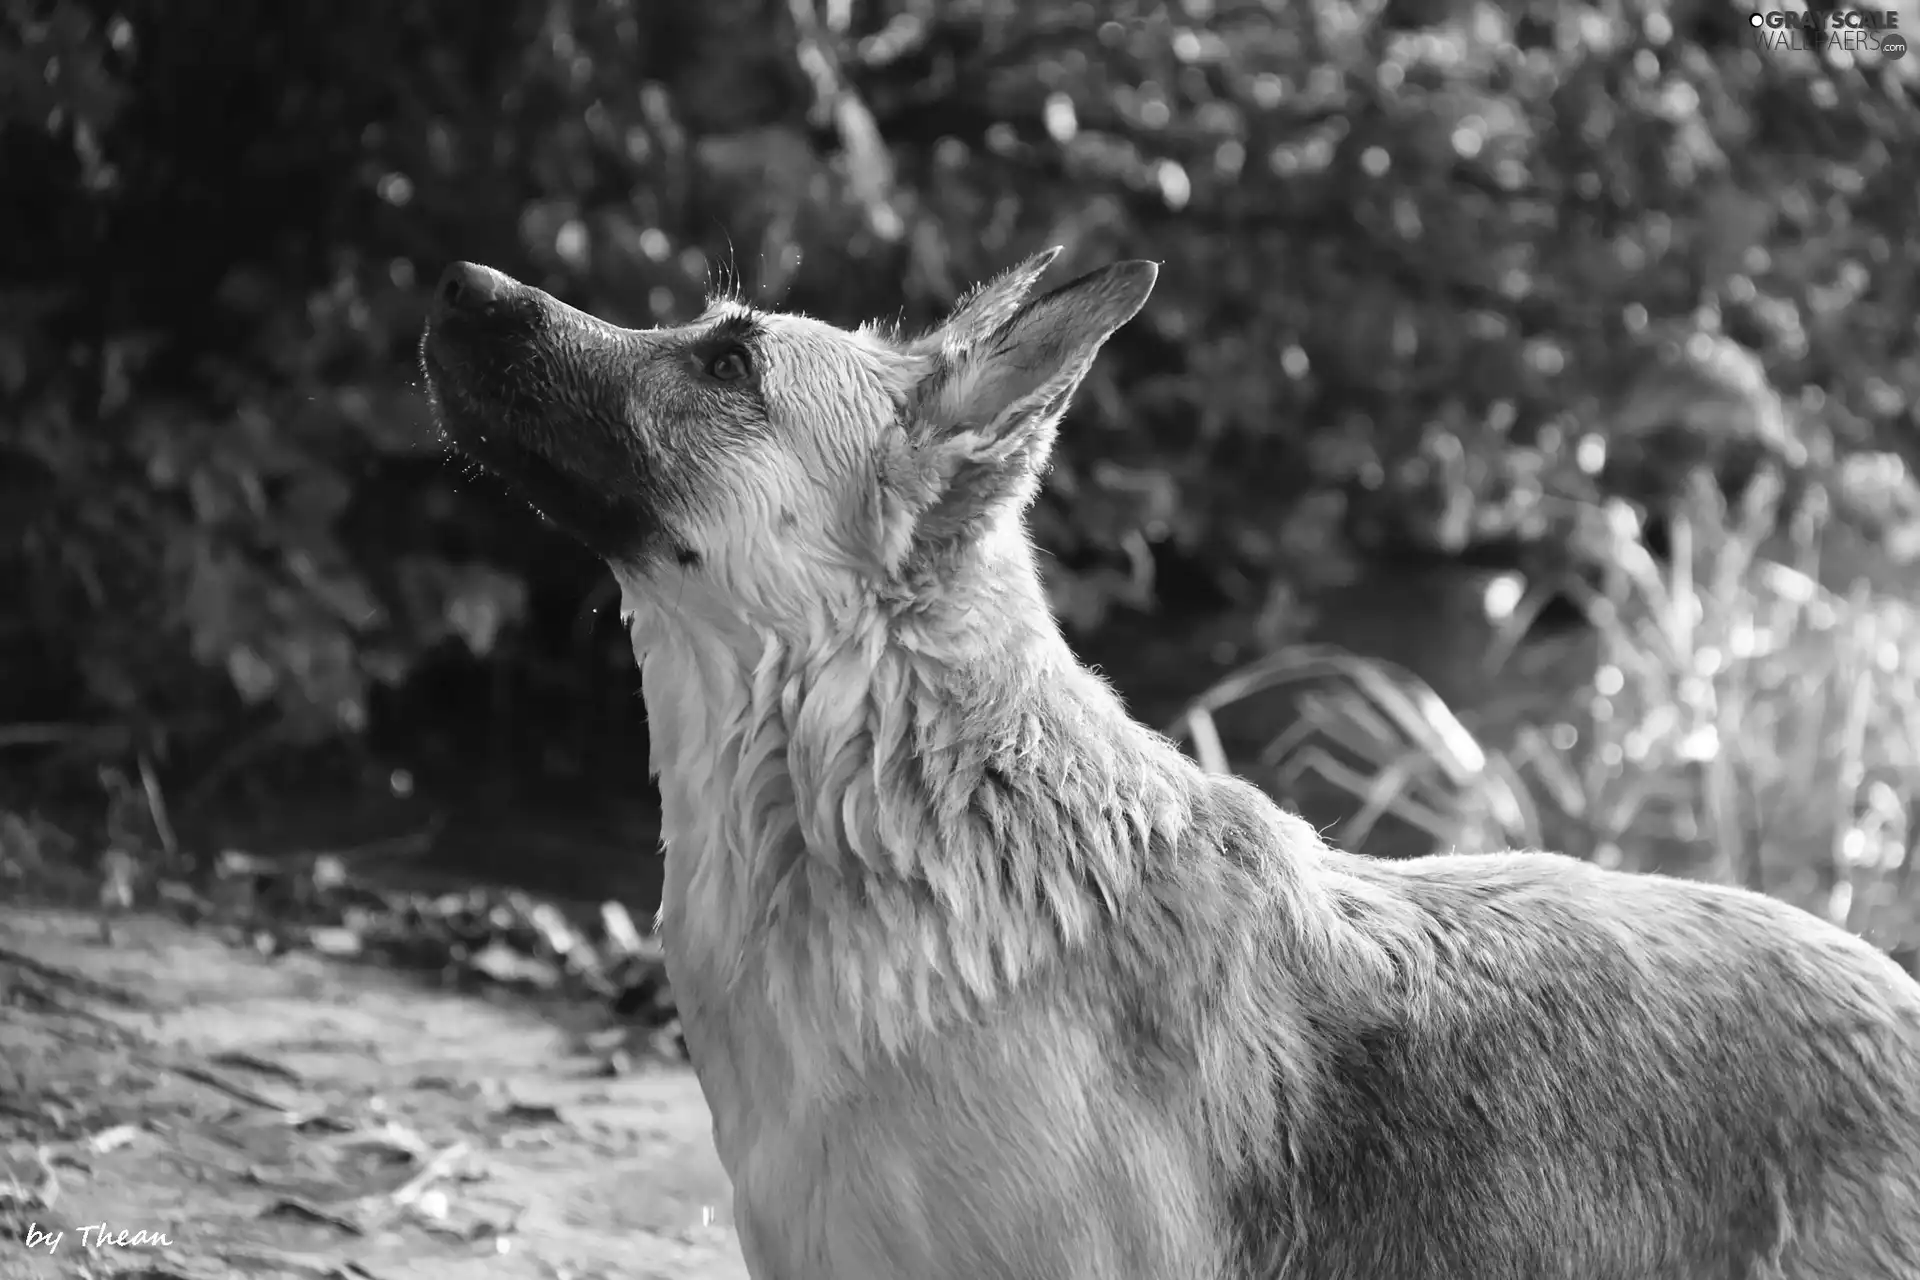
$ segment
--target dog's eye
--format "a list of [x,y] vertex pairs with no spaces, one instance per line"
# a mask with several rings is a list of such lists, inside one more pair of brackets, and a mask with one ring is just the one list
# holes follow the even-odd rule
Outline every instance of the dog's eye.
[[722,382],[737,382],[745,379],[751,375],[750,357],[744,348],[736,346],[727,349],[718,354],[708,363],[707,372],[710,377]]

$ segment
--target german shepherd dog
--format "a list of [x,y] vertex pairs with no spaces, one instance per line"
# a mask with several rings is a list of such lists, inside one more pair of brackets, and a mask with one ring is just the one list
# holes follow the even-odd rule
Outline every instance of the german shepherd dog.
[[1128,715],[1108,685],[1076,661],[1047,607],[1023,518],[1069,399],[1104,342],[1147,302],[1157,267],[1121,261],[1035,297],[1045,252],[973,292],[935,330],[913,337],[718,302],[685,327],[623,330],[485,267],[457,263],[439,281],[422,347],[423,371],[447,439],[604,558],[616,577],[639,664],[663,803],[667,868],[659,924],[692,1058],[711,1108],[749,1272],[769,1280],[1910,1280],[1920,1279],[1920,988],[1874,948],[1799,910],[1742,890],[1607,871],[1550,853],[1494,853],[1379,862],[1339,852],[1245,781],[1209,773]]

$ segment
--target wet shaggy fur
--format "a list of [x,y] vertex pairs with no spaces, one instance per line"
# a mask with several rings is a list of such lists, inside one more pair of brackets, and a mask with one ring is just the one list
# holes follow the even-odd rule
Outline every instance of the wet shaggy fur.
[[757,1280],[1899,1280],[1920,1277],[1920,989],[1874,948],[1798,910],[1745,891],[1600,870],[1556,855],[1503,853],[1383,863],[1342,854],[1243,781],[1208,774],[1127,714],[1108,687],[1076,661],[1047,611],[1022,519],[1062,409],[1105,338],[1138,311],[1154,281],[1150,264],[1119,264],[1032,299],[1044,254],[973,294],[933,333],[911,338],[719,304],[684,329],[618,330],[483,268],[453,268],[423,343],[423,364],[448,437],[605,556],[622,586],[642,676],[663,800],[668,868],[660,923],[689,1046],[713,1114],[749,1268]]

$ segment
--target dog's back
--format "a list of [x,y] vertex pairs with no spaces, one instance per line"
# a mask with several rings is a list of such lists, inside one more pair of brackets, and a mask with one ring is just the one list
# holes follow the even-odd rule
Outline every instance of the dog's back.
[[1920,1276],[1920,997],[1889,959],[1840,931],[1758,895],[1655,877],[1610,874],[1568,859],[1539,855],[1430,858],[1397,866],[1329,856],[1335,901],[1400,903],[1385,912],[1361,906],[1349,946],[1384,946],[1395,954],[1395,982],[1378,1007],[1323,1021],[1313,1084],[1285,1103],[1276,1159],[1249,1184],[1265,1200],[1242,1211],[1254,1276],[1629,1280],[1789,1277],[1876,1280]]

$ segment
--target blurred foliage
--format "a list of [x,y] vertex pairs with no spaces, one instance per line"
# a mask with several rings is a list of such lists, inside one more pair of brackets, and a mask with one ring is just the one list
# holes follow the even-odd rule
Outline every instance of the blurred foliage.
[[[1708,877],[1779,896],[1911,955],[1920,947],[1920,902],[1914,872],[1920,860],[1920,609],[1858,580],[1844,593],[1823,587],[1818,563],[1825,523],[1811,507],[1792,520],[1787,540],[1774,539],[1781,486],[1765,474],[1736,507],[1698,479],[1684,497],[1669,561],[1656,560],[1633,513],[1617,502],[1590,511],[1589,533],[1608,544],[1601,582],[1567,581],[1593,628],[1576,661],[1578,690],[1550,715],[1475,736],[1420,679],[1386,665],[1308,648],[1286,648],[1215,685],[1190,707],[1177,728],[1211,769],[1231,767],[1215,718],[1224,709],[1280,682],[1306,683],[1296,726],[1272,740],[1258,758],[1267,779],[1284,793],[1310,772],[1348,797],[1340,840],[1360,846],[1389,814],[1424,834],[1432,848],[1552,847],[1610,866]],[[1507,651],[1529,617],[1524,599],[1504,617]]]
[[448,642],[530,670],[529,624],[548,612],[565,634],[594,577],[508,508],[439,460],[410,368],[426,285],[448,258],[481,259],[629,325],[685,320],[715,283],[846,322],[883,314],[929,321],[967,285],[1036,246],[1064,243],[1069,270],[1136,255],[1167,264],[1150,310],[1116,338],[1076,406],[1035,525],[1059,563],[1055,599],[1074,626],[1175,596],[1259,613],[1391,553],[1460,554],[1482,544],[1562,539],[1579,503],[1612,494],[1660,508],[1679,476],[1703,465],[1736,479],[1761,454],[1805,464],[1878,544],[1910,553],[1920,364],[1913,224],[1920,159],[1914,61],[1835,60],[1754,48],[1742,9],[1703,0],[1620,2],[1092,0],[399,0],[380,6],[156,0],[0,0],[0,592],[0,723],[112,720],[150,744],[228,737],[242,724],[312,740],[362,728],[371,696]]

